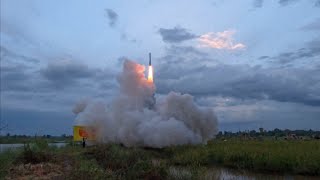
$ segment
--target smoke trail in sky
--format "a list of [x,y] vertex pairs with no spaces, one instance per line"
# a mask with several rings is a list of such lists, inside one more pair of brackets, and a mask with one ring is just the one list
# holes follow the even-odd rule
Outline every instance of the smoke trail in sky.
[[130,60],[126,60],[123,65],[123,71],[117,78],[120,88],[120,92],[109,105],[97,102],[82,101],[76,105],[73,111],[77,115],[76,120],[76,125],[92,126],[96,131],[97,140],[104,143],[112,142],[124,144],[126,146],[136,146],[161,147],[185,144],[196,144],[205,143],[210,139],[214,138],[218,131],[217,126],[217,119],[212,109],[204,107],[200,107],[195,104],[191,95],[171,92],[166,96],[155,101],[154,95],[155,91],[155,86],[152,82],[148,81],[144,74],[145,67]]

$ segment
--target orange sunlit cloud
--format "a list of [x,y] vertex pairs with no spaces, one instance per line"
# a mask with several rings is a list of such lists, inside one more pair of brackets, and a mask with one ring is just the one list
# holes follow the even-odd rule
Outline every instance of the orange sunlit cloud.
[[246,46],[244,44],[240,43],[235,43],[233,37],[232,37],[235,33],[235,31],[233,30],[225,30],[227,31],[219,32],[209,32],[199,37],[198,40],[200,43],[200,47],[205,47],[219,49],[224,49],[235,50],[244,49]]

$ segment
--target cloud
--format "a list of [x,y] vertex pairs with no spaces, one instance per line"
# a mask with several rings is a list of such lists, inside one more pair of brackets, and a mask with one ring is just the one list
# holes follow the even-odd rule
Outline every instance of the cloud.
[[92,98],[103,97],[108,100],[110,93],[117,87],[114,79],[115,75],[115,70],[100,67],[98,68],[91,68],[86,65],[71,59],[52,62],[41,68],[41,66],[44,62],[29,56],[30,55],[23,55],[9,48],[2,46],[1,49],[1,64],[0,68],[1,74],[1,104],[3,108],[20,109],[18,108],[28,109],[34,111],[40,111],[44,110],[49,111],[62,111],[67,109],[68,113],[70,107],[74,104],[75,100],[84,97],[90,97]]
[[[301,29],[303,30],[310,31],[320,31],[320,18],[317,18],[316,20],[311,23],[307,25],[302,27]],[[319,0],[319,4],[320,2],[320,0]]]
[[[213,107],[218,117],[220,125],[220,130],[225,129],[231,130],[232,129],[237,131],[240,129],[256,129],[262,126],[265,128],[283,128],[296,129],[297,127],[301,128],[320,127],[320,121],[317,120],[320,114],[320,110],[318,107],[301,104],[285,102],[281,102],[270,100],[250,100],[234,98],[230,97],[212,96],[203,97],[197,98],[197,101],[200,105],[205,106]],[[288,125],[288,120],[291,122]]]
[[253,6],[256,8],[261,8],[263,5],[263,1],[265,0],[254,0],[253,2]]
[[26,68],[28,67],[22,65],[19,65],[15,66],[1,66],[1,92],[8,91],[27,91],[31,89],[30,86],[30,82],[31,78],[29,74],[26,72]]
[[205,56],[209,55],[207,53],[199,51],[199,50],[191,46],[179,46],[173,45],[166,49],[167,51],[167,53],[172,54],[182,54],[189,55],[193,54],[194,55]]
[[169,29],[161,28],[159,30],[160,35],[162,36],[162,40],[167,43],[180,43],[187,40],[193,39],[197,37],[196,35],[189,32],[185,29],[180,27],[174,27],[173,29]]
[[10,50],[5,47],[0,45],[0,54],[1,60],[4,59],[7,61],[17,61],[29,63],[38,63],[41,61],[35,58],[25,56],[14,52]]
[[121,36],[121,40],[126,41],[133,43],[137,43],[137,39],[129,37],[128,37],[127,33],[122,33]]
[[257,59],[261,60],[265,59],[269,59],[271,57],[267,56],[261,56]]
[[235,50],[244,49],[246,46],[244,44],[240,43],[235,43],[232,36],[235,34],[235,31],[231,30],[225,30],[227,31],[219,32],[209,32],[199,37],[198,40],[200,43],[200,47],[205,47],[217,49],[222,49]]
[[109,25],[110,27],[114,27],[117,22],[118,18],[118,14],[114,11],[111,9],[105,9],[106,14],[106,18],[107,16],[109,20]]
[[262,56],[257,59],[263,60],[264,59],[271,60],[276,63],[285,64],[292,63],[296,61],[297,60],[303,60],[307,58],[312,58],[316,57],[320,55],[320,38],[316,39],[315,39],[307,43],[306,46],[295,51],[292,51],[284,52],[272,57],[268,56]]
[[[286,6],[299,1],[301,0],[279,0],[278,3],[282,6]],[[316,7],[320,7],[320,0],[314,0],[314,6]],[[311,0],[310,2],[312,2]]]
[[[291,102],[314,106],[320,106],[320,67],[318,66],[306,69],[302,68],[278,68],[254,66],[235,64],[234,65],[218,64],[207,66],[207,62],[203,63],[196,60],[188,62],[183,55],[171,56],[168,63],[164,63],[167,57],[163,59],[156,72],[156,81],[157,92],[163,94],[167,93],[173,90],[185,93],[189,93],[198,97],[205,96],[224,96],[242,99],[271,100],[282,102]],[[177,59],[173,66],[169,63]]]
[[279,0],[278,3],[283,6],[289,5],[290,4],[294,2],[297,2],[299,0]]
[[[291,4],[292,3],[299,1],[300,0],[279,0],[278,3],[282,6],[286,6]],[[256,8],[261,8],[263,6],[264,0],[253,0],[253,6]],[[320,7],[320,0],[314,0],[314,6],[316,7]]]
[[93,69],[89,69],[87,65],[83,64],[80,63],[73,60],[62,60],[54,62],[48,64],[46,68],[40,70],[41,74],[41,75],[51,82],[57,87],[63,87],[68,86],[72,84],[78,80],[92,77],[95,75],[95,71]]
[[38,65],[40,61],[39,60],[32,57],[30,57],[17,53],[14,51],[3,46],[0,46],[1,54],[0,52],[1,64],[0,68],[1,74],[1,92],[20,92],[33,90],[31,85],[34,83],[32,82],[33,76],[36,70],[34,69],[35,65]]
[[[315,66],[307,69],[301,68],[289,68],[291,69],[243,65],[237,64],[229,65],[218,63],[214,65],[207,65],[211,62],[218,62],[208,55],[204,55],[193,53],[189,54],[179,50],[188,48],[177,46],[173,46],[168,48],[164,57],[159,60],[161,62],[157,67],[155,77],[156,86],[158,95],[165,94],[171,91],[177,91],[194,95],[200,105],[213,107],[218,117],[220,124],[220,129],[233,130],[246,129],[250,128],[255,129],[262,126],[266,128],[295,128],[299,127],[303,128],[318,127],[319,125],[318,117],[320,114],[319,108],[320,104],[320,66]],[[200,60],[207,57],[208,61],[202,61]],[[286,124],[290,118],[290,125]]]

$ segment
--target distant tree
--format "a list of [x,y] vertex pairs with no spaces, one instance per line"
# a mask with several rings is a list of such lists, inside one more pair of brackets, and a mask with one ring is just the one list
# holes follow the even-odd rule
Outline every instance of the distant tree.
[[10,137],[10,133],[6,133],[8,134],[5,136]]
[[274,136],[275,135],[274,131],[268,131],[264,134],[267,136]]
[[259,132],[262,134],[264,132],[264,128],[259,128]]
[[219,131],[219,132],[216,137],[219,138],[223,137],[223,135],[222,131]]
[[251,130],[249,133],[251,137],[255,137],[257,134],[258,133],[254,130]]

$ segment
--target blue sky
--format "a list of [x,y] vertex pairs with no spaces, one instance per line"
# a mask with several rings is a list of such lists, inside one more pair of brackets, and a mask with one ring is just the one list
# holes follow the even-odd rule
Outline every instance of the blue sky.
[[41,134],[45,133],[52,134],[70,133],[74,116],[71,111],[74,104],[81,99],[95,99],[108,102],[117,92],[116,74],[121,70],[121,62],[126,58],[147,64],[148,52],[152,52],[157,90],[157,96],[162,96],[171,91],[176,91],[193,94],[200,105],[213,107],[218,116],[221,130],[256,129],[262,126],[266,128],[320,129],[320,0],[244,0],[240,1],[224,0],[198,1],[189,2],[164,0],[124,1],[27,1],[1,0],[1,123],[9,125],[6,132],[15,133]]

